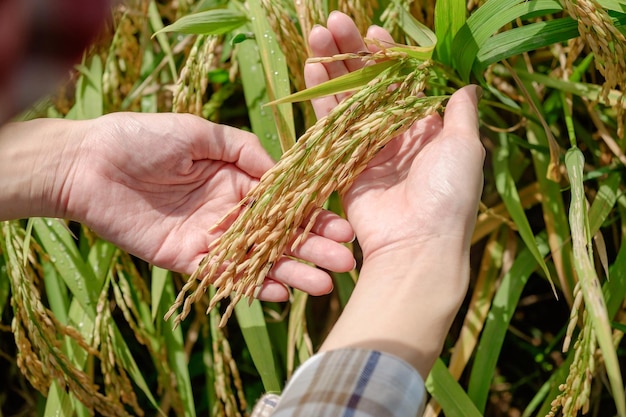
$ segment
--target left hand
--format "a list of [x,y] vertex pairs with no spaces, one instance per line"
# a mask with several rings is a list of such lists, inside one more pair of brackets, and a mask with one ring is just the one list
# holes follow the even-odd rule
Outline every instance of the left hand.
[[[60,205],[67,207],[65,216],[85,223],[100,235],[139,257],[164,268],[191,274],[207,251],[207,246],[223,231],[223,227],[208,234],[208,229],[236,205],[274,163],[253,134],[229,127],[212,123],[194,116],[181,114],[144,114],[116,113],[89,121],[79,122],[85,138],[67,170]],[[340,243],[351,240],[354,236],[351,226],[337,215],[327,212],[320,216],[312,233],[294,253],[288,253],[274,266],[258,298],[281,302],[289,297],[285,284],[315,295],[328,293],[332,288],[332,281],[326,272],[290,258],[295,257],[332,271],[348,271],[355,265],[352,253]]]

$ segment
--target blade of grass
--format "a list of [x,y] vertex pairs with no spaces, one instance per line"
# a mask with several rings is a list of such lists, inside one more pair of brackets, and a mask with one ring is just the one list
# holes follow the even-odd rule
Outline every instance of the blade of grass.
[[254,42],[246,42],[237,43],[237,49],[236,58],[239,66],[245,99],[252,130],[260,140],[264,148],[274,160],[278,160],[282,153],[277,127],[274,121],[274,117],[271,111],[265,108],[265,104],[269,102],[269,98],[265,81],[265,76],[259,52],[258,45]]
[[[493,300],[491,309],[487,318],[484,329],[477,347],[468,385],[467,393],[479,410],[484,412],[498,359],[501,351],[509,323],[515,311],[522,292],[531,274],[538,266],[537,260],[527,246],[517,256],[510,270],[505,274]],[[549,250],[544,235],[538,235],[536,239],[541,256],[545,256]]]
[[175,22],[155,32],[154,36],[164,33],[171,32],[178,32],[187,34],[208,35],[221,35],[232,31],[238,28],[247,22],[246,16],[236,11],[228,9],[214,9],[196,13],[190,14],[180,18]]
[[[175,329],[168,323],[160,321],[159,324],[164,337],[168,360],[176,378],[176,383],[177,391],[182,399],[185,412],[185,416],[196,417],[196,411],[191,380],[189,372],[187,355],[185,351],[183,332],[181,326],[177,326]],[[162,270],[155,272],[159,275],[165,276],[166,280],[162,290],[162,295],[159,299],[159,307],[160,313],[159,317],[163,316],[171,303],[173,303],[176,295],[170,272]]]
[[267,105],[276,105],[284,103],[289,103],[303,101],[323,96],[352,91],[364,86],[386,69],[395,64],[394,60],[388,60],[370,66],[366,66],[358,70],[333,79],[313,87],[301,91],[271,102]]
[[436,48],[437,60],[446,65],[452,65],[452,43],[456,34],[466,21],[466,2],[463,0],[439,0],[435,2],[435,32],[438,42]]
[[479,51],[490,37],[511,21],[531,13],[538,15],[551,13],[562,8],[559,2],[552,0],[538,0],[530,2],[521,2],[517,0],[489,0],[471,15],[457,33],[452,44],[452,50],[459,51],[453,58],[454,66],[463,80],[469,83],[469,77]]
[[[255,36],[255,40],[258,46],[263,66],[268,97],[272,101],[289,95],[291,91],[288,69],[285,58],[268,21],[259,0],[248,0],[247,4],[250,15],[251,26]],[[295,144],[296,137],[292,105],[286,103],[271,107],[283,152]]]
[[243,303],[237,303],[234,310],[245,341],[252,357],[254,363],[262,379],[266,392],[281,392],[283,378],[279,373],[274,358],[271,341],[266,326],[261,304],[258,300],[253,300],[251,304]]
[[496,188],[501,196],[504,203],[515,224],[522,239],[537,261],[548,278],[556,295],[556,290],[551,279],[551,275],[535,240],[529,223],[520,200],[516,185],[511,175],[509,167],[509,146],[505,134],[500,134],[500,143],[495,152],[493,165]]
[[566,153],[565,162],[570,179],[572,198],[570,209],[570,227],[572,231],[572,236],[574,255],[574,265],[578,274],[585,303],[585,307],[592,321],[598,344],[601,350],[618,414],[622,417],[626,416],[626,401],[623,394],[623,386],[619,363],[613,342],[607,308],[590,254],[590,239],[589,222],[586,207],[586,200],[582,180],[584,157],[579,148],[573,147]]
[[157,7],[156,2],[153,0],[148,4],[148,18],[154,34],[167,60],[172,79],[173,80],[177,80],[177,74],[176,65],[173,52],[167,37],[163,32],[164,28],[161,16]]
[[442,407],[447,417],[480,417],[482,415],[456,380],[452,377],[444,363],[439,359],[437,359],[425,383],[427,391],[433,396]]

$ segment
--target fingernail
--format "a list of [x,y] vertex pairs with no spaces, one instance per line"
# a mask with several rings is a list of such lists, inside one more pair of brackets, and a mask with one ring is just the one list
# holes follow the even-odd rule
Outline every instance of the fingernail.
[[477,100],[477,102],[480,101],[483,95],[483,88],[477,85],[476,84],[475,93]]

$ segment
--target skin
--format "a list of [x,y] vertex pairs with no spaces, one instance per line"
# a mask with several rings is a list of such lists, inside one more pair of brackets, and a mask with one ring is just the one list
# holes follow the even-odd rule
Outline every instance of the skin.
[[[115,113],[94,120],[76,121],[50,119],[7,124],[0,132],[0,220],[37,216],[62,217],[82,222],[108,240],[155,265],[183,272],[192,273],[214,236],[205,231],[235,205],[273,163],[253,135],[188,115]],[[397,355],[412,364],[423,376],[428,374],[467,289],[469,243],[482,186],[483,149],[478,136],[477,89],[471,85],[456,92],[449,101],[444,119],[434,115],[421,121],[386,146],[342,198],[350,224],[329,212],[320,217],[312,234],[293,256],[335,271],[347,271],[355,265],[351,253],[339,243],[352,240],[355,231],[365,257],[359,281],[347,307],[323,345],[322,350],[356,347],[372,348]],[[70,68],[104,22],[108,3],[59,0],[52,8],[46,0],[6,0],[0,3],[0,31],[8,36],[0,36],[0,122],[5,122],[43,93]],[[266,300],[284,301],[289,294],[284,284],[315,294],[327,293],[333,287],[330,277],[321,270],[285,257],[271,272],[259,296]],[[318,26],[310,33],[310,45],[316,57],[366,49],[351,19],[337,11],[329,16],[327,28]],[[362,67],[361,60],[309,65],[304,69],[307,82],[311,86]],[[333,96],[314,101],[317,116],[325,115],[345,96]],[[367,36],[391,40],[381,28],[372,27]]]
[[[321,351],[351,347],[371,348],[394,354],[410,363],[424,376],[428,374],[443,345],[444,339],[466,293],[469,277],[469,248],[483,182],[482,171],[485,152],[479,138],[477,104],[479,93],[476,86],[468,86],[456,92],[450,99],[443,118],[433,115],[414,124],[407,132],[396,138],[380,152],[343,197],[346,213],[363,251],[363,266],[355,289],[344,311],[322,346]],[[367,50],[353,21],[342,13],[334,12],[329,16],[326,28],[319,26],[312,30],[309,41],[316,57]],[[306,64],[305,76],[308,86],[314,85],[362,67],[363,61],[353,60],[344,62]],[[326,115],[344,96],[330,96],[314,101],[317,116]],[[366,37],[391,41],[389,34],[379,27],[371,27]]]

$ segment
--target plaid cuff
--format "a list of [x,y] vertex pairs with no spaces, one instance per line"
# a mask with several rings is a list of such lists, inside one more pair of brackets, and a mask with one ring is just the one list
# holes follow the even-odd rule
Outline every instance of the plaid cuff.
[[424,408],[425,392],[423,380],[414,368],[402,360],[394,356],[375,351],[359,349],[340,349],[315,355],[300,367],[289,382],[276,406],[277,396],[264,396],[254,409],[252,417],[302,417],[306,416],[367,417],[414,417]]

